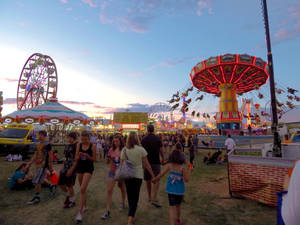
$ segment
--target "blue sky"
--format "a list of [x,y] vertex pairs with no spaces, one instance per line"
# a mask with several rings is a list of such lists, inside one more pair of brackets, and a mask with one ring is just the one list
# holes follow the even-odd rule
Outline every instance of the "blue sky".
[[[57,66],[59,79],[58,98],[62,101],[73,101],[72,107],[78,110],[85,111],[92,115],[97,115],[102,112],[95,106],[104,106],[106,111],[121,107],[132,107],[127,105],[137,103],[142,107],[167,100],[173,93],[189,84],[189,74],[193,66],[203,59],[213,56],[228,53],[245,53],[261,57],[266,60],[265,38],[263,20],[260,0],[245,1],[231,0],[221,1],[209,0],[75,0],[0,0],[0,59],[3,63],[0,67],[0,88],[4,93],[4,98],[10,98],[4,108],[4,114],[13,111],[15,107],[12,100],[16,95],[17,84],[14,80],[18,78],[25,61],[32,53],[37,52],[49,55],[53,58]],[[276,82],[298,89],[300,80],[298,65],[300,48],[300,0],[268,0],[270,23],[273,46],[273,52]],[[213,102],[204,103],[203,107],[213,112],[217,107],[217,100]],[[80,102],[89,102],[93,104],[87,105]]]

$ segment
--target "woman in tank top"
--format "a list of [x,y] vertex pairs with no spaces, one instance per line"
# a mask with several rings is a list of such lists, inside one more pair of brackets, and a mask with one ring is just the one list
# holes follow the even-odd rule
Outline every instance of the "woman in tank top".
[[91,143],[89,134],[86,130],[81,133],[81,141],[77,146],[75,159],[77,162],[77,169],[78,179],[80,187],[80,201],[78,214],[77,214],[76,219],[77,223],[82,221],[82,213],[87,209],[86,204],[86,191],[94,170],[94,163],[96,160],[96,146]]

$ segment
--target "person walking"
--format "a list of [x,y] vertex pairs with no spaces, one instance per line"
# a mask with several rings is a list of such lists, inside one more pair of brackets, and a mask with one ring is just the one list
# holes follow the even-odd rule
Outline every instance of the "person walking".
[[[168,163],[162,173],[155,177],[152,182],[157,183],[156,182],[168,172],[169,172],[169,176],[167,181],[166,190],[168,194],[170,208],[169,211],[169,225],[178,225],[182,224],[181,221],[181,203],[182,203],[185,191],[185,182],[189,181],[193,168],[189,166],[189,169],[186,169],[185,164],[185,160],[183,156],[181,150],[175,149],[172,153],[169,158]],[[180,147],[182,145],[176,144]]]
[[87,210],[86,197],[86,191],[94,170],[94,163],[96,160],[96,146],[91,143],[90,136],[88,132],[84,130],[81,134],[81,141],[77,146],[75,159],[77,162],[77,169],[78,179],[80,187],[80,201],[78,213],[75,219],[78,223],[82,221],[82,213],[83,213]]
[[[116,171],[120,163],[121,154],[123,147],[124,149],[124,144],[123,137],[120,135],[115,135],[112,142],[112,146],[108,153],[107,159],[107,163],[111,165],[109,170],[107,184],[106,205],[106,211],[102,217],[102,221],[111,217],[111,208],[112,196],[115,184],[116,183],[115,176]],[[121,211],[125,209],[126,191],[125,185],[124,181],[118,181],[118,186],[121,192],[122,202],[119,209]]]
[[235,141],[232,139],[230,133],[229,135],[228,133],[227,138],[225,141],[225,147],[228,155],[230,153],[235,149],[236,145]]
[[249,123],[247,130],[248,128],[248,135],[251,136],[252,134],[252,128],[250,124]]
[[74,187],[76,179],[76,168],[77,164],[75,161],[76,150],[77,144],[77,133],[73,132],[72,132],[68,134],[67,139],[69,144],[66,146],[64,152],[65,160],[62,170],[61,168],[58,184],[62,191],[67,195],[65,200],[64,203],[64,208],[70,208],[75,206],[74,189]]
[[98,135],[97,138],[96,142],[97,156],[99,156],[99,158],[101,161],[104,157],[104,151],[102,143],[102,139],[101,135]]
[[192,164],[193,165],[195,157],[195,152],[197,151],[198,143],[198,139],[196,135],[195,136],[191,136],[189,139],[190,146],[189,148],[190,160],[190,164]]
[[143,175],[143,165],[145,169],[146,168],[152,178],[155,178],[151,167],[148,161],[147,156],[148,153],[146,151],[141,145],[138,136],[136,132],[130,132],[126,142],[126,147],[122,150],[121,157],[121,162],[124,160],[129,160],[133,164],[135,172],[135,177],[130,179],[125,180],[126,189],[129,208],[128,217],[128,221],[127,225],[132,225],[135,220],[135,215],[138,205],[140,189],[142,183]]
[[52,146],[47,141],[47,132],[43,130],[42,130],[38,132],[38,138],[39,142],[37,145],[36,150],[33,157],[26,167],[27,171],[34,162],[36,168],[36,172],[34,177],[32,181],[35,187],[35,195],[31,201],[27,202],[28,205],[31,205],[36,204],[40,202],[40,197],[41,185],[44,181],[47,171],[48,169],[52,174],[53,170],[53,155]]
[[[150,124],[147,128],[148,133],[142,140],[142,145],[147,152],[148,153],[147,158],[151,166],[153,172],[156,177],[160,172],[161,170],[161,164],[164,164],[164,157],[163,148],[162,142],[160,138],[154,134],[154,126]],[[157,196],[159,189],[159,181],[152,185],[151,178],[151,174],[149,174],[148,170],[144,170],[144,180],[146,181],[147,187],[148,197],[148,201],[153,205],[158,208],[161,207],[161,206],[157,200]],[[160,157],[161,155],[161,159],[160,161]]]

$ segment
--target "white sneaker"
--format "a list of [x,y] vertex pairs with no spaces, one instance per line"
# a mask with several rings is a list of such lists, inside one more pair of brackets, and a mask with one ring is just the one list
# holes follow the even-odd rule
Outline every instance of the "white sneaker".
[[82,222],[82,217],[81,213],[78,213],[75,219],[78,223],[81,222]]

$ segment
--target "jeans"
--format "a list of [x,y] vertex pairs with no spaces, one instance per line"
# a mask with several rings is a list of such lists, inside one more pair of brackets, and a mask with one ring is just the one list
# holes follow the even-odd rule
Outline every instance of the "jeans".
[[190,153],[190,162],[192,165],[195,158],[195,154],[194,153]]
[[131,179],[125,180],[126,189],[129,208],[128,216],[131,217],[135,217],[136,210],[138,205],[140,190],[142,182],[142,179],[137,178],[133,178]]

